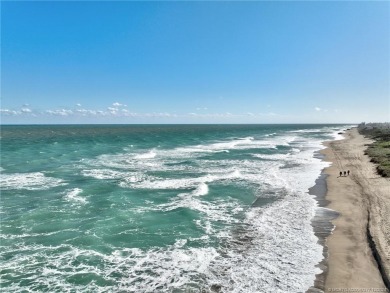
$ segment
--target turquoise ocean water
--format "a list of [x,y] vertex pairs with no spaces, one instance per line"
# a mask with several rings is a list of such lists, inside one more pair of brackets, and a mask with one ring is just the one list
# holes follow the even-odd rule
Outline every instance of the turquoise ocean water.
[[302,292],[313,285],[315,274],[321,271],[315,266],[322,260],[322,249],[314,235],[311,220],[317,208],[317,203],[308,191],[327,164],[315,156],[315,152],[323,148],[322,141],[338,138],[337,132],[347,127],[342,125],[96,125],[68,126],[1,126],[1,229],[0,256],[1,288],[6,292]]

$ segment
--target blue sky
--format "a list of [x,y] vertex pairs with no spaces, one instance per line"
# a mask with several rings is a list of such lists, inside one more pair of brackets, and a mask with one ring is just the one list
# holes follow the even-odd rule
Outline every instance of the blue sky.
[[365,121],[390,121],[390,6],[389,2],[193,2],[57,2],[43,1],[21,2],[1,1],[1,123],[8,123],[340,123],[351,123]]

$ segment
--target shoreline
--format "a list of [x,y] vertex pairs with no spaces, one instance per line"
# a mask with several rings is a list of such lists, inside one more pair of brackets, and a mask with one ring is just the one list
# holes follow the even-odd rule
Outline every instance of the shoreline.
[[[320,151],[323,160],[328,161],[331,165],[323,170],[315,185],[308,192],[314,196],[318,203],[318,207],[312,223],[315,234],[318,238],[318,243],[322,245],[324,259],[317,265],[323,270],[321,274],[316,275],[314,286],[309,288],[307,292],[327,292],[336,290],[359,289],[364,293],[366,288],[380,292],[386,292],[386,283],[389,271],[389,257],[386,253],[390,239],[386,235],[388,221],[382,217],[390,210],[390,195],[386,194],[390,187],[390,180],[386,178],[380,179],[375,170],[375,166],[364,153],[367,144],[372,142],[358,133],[355,127],[343,133],[344,139],[325,142],[326,148]],[[345,171],[350,169],[351,175],[339,177],[339,171]],[[373,180],[380,182],[373,186]],[[329,227],[334,227],[334,230],[329,231]]]
[[[315,236],[319,239],[317,243],[321,245],[323,249],[322,254],[323,258],[321,262],[316,265],[316,267],[320,268],[322,272],[320,274],[316,274],[315,277],[314,285],[309,288],[305,293],[323,293],[325,289],[325,281],[327,276],[328,270],[328,249],[326,242],[327,237],[331,234],[335,227],[332,221],[340,215],[337,212],[328,208],[329,201],[326,199],[327,189],[326,178],[327,180],[328,175],[324,173],[324,170],[322,170],[321,174],[316,180],[314,186],[309,189],[309,194],[312,195],[318,204],[315,214],[311,222]],[[323,160],[325,158],[319,153],[319,154]]]

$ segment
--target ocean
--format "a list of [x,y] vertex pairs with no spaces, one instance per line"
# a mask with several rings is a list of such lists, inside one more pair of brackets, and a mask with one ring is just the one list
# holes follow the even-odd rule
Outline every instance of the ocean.
[[309,190],[328,164],[316,156],[324,141],[340,138],[339,132],[345,129],[347,125],[68,125],[46,126],[3,126],[1,128],[1,197],[0,286],[4,292],[248,292],[305,292],[314,283],[315,275],[321,272],[318,266],[322,259],[323,248],[314,234],[311,222],[316,210],[321,209]]

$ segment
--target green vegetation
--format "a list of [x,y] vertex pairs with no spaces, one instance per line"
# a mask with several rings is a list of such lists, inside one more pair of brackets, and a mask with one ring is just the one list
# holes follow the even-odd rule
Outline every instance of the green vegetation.
[[364,135],[375,140],[376,141],[367,147],[366,154],[371,157],[371,161],[377,164],[377,170],[379,174],[385,177],[390,177],[390,123],[383,123],[367,124],[363,123],[358,126],[359,133]]
[[377,164],[378,164],[377,169],[378,173],[383,176],[386,177],[390,177],[390,141],[377,141],[370,145],[366,151],[366,155],[367,154],[371,157],[371,161]]

